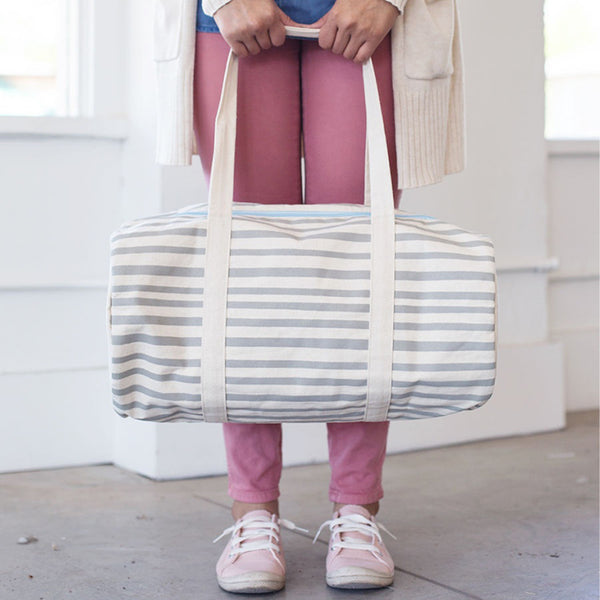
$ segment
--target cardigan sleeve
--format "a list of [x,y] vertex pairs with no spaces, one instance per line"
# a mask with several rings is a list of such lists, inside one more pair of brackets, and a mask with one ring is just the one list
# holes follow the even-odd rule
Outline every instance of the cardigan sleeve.
[[408,0],[385,0],[394,6],[399,10],[401,16],[404,12],[404,8],[407,1]]
[[208,16],[213,17],[213,16],[217,10],[232,0],[202,0],[202,9]]

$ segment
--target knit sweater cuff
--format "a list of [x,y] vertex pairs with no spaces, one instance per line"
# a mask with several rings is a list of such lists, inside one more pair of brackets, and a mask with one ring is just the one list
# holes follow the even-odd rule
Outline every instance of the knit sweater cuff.
[[231,0],[202,0],[202,8],[203,12],[207,14],[208,16],[213,17],[213,16],[217,10],[229,2]]
[[159,80],[157,100],[159,107],[156,124],[156,143],[155,160],[158,164],[167,165],[190,165],[192,161],[192,155],[198,151],[194,133],[193,118],[193,89],[194,73],[193,68],[184,71],[179,69],[177,64],[168,61],[157,63],[158,76]]
[[447,132],[446,128],[448,113],[450,86],[450,77],[425,81],[407,80],[400,86],[395,96],[396,140],[398,150],[398,188],[403,189],[418,187],[441,181],[444,173]]
[[408,0],[387,0],[387,1],[398,9],[400,13],[400,15],[404,14],[404,8],[407,1]]

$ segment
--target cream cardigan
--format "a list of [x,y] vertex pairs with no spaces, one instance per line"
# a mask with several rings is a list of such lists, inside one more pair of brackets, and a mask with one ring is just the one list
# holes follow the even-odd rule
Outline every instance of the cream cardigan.
[[[393,0],[393,4],[401,11],[391,31],[393,88],[398,176],[398,189],[407,189],[440,182],[445,175],[463,171],[466,163],[466,141],[463,66],[457,0]],[[166,165],[191,165],[192,154],[198,154],[193,127],[193,86],[197,0],[155,0],[154,31],[154,56],[157,78],[157,108],[156,163]],[[223,4],[224,0],[205,0],[207,14],[216,10]]]

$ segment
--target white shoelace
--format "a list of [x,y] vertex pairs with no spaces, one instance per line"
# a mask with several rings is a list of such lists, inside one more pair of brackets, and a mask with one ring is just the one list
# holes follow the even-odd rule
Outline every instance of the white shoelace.
[[[234,525],[226,528],[218,537],[213,540],[213,544],[228,533],[232,533],[230,557],[247,552],[255,550],[269,550],[278,563],[283,566],[279,558],[276,554],[279,550],[279,540],[280,524],[288,529],[303,531],[307,533],[309,530],[296,526],[293,522],[283,518],[279,518],[274,521],[263,515],[246,519],[243,517],[237,521]],[[245,535],[241,535],[240,531],[243,527]],[[267,536],[267,539],[256,539],[256,538]]]
[[[385,561],[380,557],[380,553],[375,544],[376,539],[383,544],[379,529],[380,528],[396,540],[398,538],[381,523],[372,521],[359,514],[349,514],[337,518],[324,521],[319,528],[312,542],[314,544],[317,540],[321,531],[325,525],[329,525],[329,528],[333,536],[338,536],[334,541],[331,549],[344,548],[369,551],[381,562],[385,564]],[[347,534],[357,532],[371,536],[371,541],[367,542],[363,539],[357,538]],[[341,533],[346,533],[342,542]]]

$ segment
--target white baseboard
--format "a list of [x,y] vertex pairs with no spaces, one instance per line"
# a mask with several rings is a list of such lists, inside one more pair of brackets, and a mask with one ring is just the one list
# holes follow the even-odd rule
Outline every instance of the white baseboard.
[[5,374],[0,377],[0,408],[2,415],[0,422],[0,472],[8,472],[77,466],[112,462],[112,409],[107,399],[110,393],[109,382],[105,369]]
[[[0,376],[0,402],[4,419],[0,420],[0,437],[2,444],[0,455],[0,472],[53,468],[112,462],[121,467],[154,479],[173,479],[222,474],[226,474],[226,462],[221,423],[153,423],[120,418],[110,407],[109,381],[105,370],[82,370],[72,372],[13,374]],[[560,429],[565,425],[565,393],[562,342],[549,342],[540,344],[499,345],[496,384],[493,397],[481,408],[442,418],[413,421],[392,421],[388,439],[388,454],[470,441]],[[328,461],[326,427],[322,422],[283,425],[283,457],[285,466]]]

